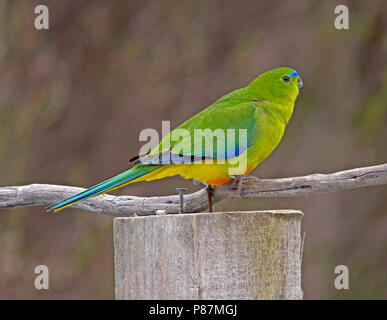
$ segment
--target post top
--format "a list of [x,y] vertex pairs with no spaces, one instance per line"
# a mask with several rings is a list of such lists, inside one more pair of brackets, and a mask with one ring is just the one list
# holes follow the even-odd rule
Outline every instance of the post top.
[[210,213],[206,212],[194,213],[172,214],[159,214],[143,216],[114,217],[114,220],[122,220],[145,219],[158,218],[175,217],[173,218],[180,217],[178,218],[197,216],[212,216],[214,217],[222,215],[264,215],[281,216],[285,216],[289,217],[292,216],[302,218],[303,212],[299,210],[289,209],[281,209],[277,210],[273,210],[241,211],[223,211]]

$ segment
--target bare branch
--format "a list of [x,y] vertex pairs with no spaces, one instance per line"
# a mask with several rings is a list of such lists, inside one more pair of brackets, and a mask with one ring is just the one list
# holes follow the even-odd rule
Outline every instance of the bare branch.
[[[298,177],[271,179],[261,179],[251,176],[241,177],[238,183],[216,187],[214,195],[216,202],[227,198],[246,197],[252,198],[257,197],[293,197],[304,196],[315,193],[331,192],[354,188],[387,184],[387,164],[372,166],[337,172],[330,174],[315,174]],[[167,214],[179,213],[178,195],[157,197],[142,197],[102,195],[97,197],[83,201],[74,205],[74,207],[92,212],[113,215],[155,215],[157,210],[165,210]],[[49,205],[82,191],[86,189],[76,187],[41,184],[33,184],[24,186],[0,187],[0,208],[8,208],[28,206]],[[200,212],[207,208],[207,193],[203,189],[193,193],[185,195],[184,212]]]

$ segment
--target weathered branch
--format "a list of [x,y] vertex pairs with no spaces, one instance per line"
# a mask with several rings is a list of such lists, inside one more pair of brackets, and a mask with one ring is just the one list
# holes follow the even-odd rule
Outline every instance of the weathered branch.
[[[251,176],[241,177],[238,184],[225,185],[215,188],[214,201],[218,201],[229,198],[244,197],[293,197],[304,196],[315,193],[331,192],[354,188],[387,184],[387,164],[372,166],[337,172],[330,174],[315,174],[298,177],[271,179],[261,179]],[[123,196],[101,195],[101,196],[83,201],[74,205],[74,207],[93,212],[114,215],[153,215],[158,210],[165,210],[167,214],[178,213],[178,196],[145,197]],[[0,187],[0,208],[8,208],[28,206],[49,205],[84,190],[83,188],[43,184],[30,184],[32,185],[20,186]],[[207,208],[207,193],[203,189],[184,196],[184,212],[200,212]]]

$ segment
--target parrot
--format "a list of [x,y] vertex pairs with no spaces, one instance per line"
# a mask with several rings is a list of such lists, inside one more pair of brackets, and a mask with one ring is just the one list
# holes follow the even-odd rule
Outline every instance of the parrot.
[[[223,96],[186,121],[163,137],[158,145],[146,153],[137,156],[129,160],[131,168],[84,191],[74,195],[49,207],[48,211],[57,212],[80,201],[103,194],[131,183],[154,180],[177,175],[187,179],[192,179],[198,181],[207,187],[209,211],[213,212],[212,198],[214,187],[231,183],[240,177],[246,175],[270,155],[282,139],[286,127],[292,115],[296,99],[303,89],[303,83],[299,74],[295,69],[287,67],[280,67],[261,74],[245,87],[233,91]],[[223,140],[227,140],[227,144],[219,139],[206,139],[218,130],[223,131],[239,132],[239,140],[228,135],[220,136]],[[240,169],[235,167],[240,163],[244,163]],[[201,137],[196,132],[202,132]]]

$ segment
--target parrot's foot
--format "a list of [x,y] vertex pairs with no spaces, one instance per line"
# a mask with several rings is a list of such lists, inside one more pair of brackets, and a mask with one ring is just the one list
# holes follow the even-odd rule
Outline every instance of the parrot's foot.
[[247,177],[239,175],[238,176],[234,176],[229,179],[232,181],[230,185],[233,190],[238,190],[243,184]]
[[206,189],[207,194],[208,198],[209,212],[212,213],[214,212],[213,199],[213,194],[214,190],[212,186],[210,185],[208,185]]

